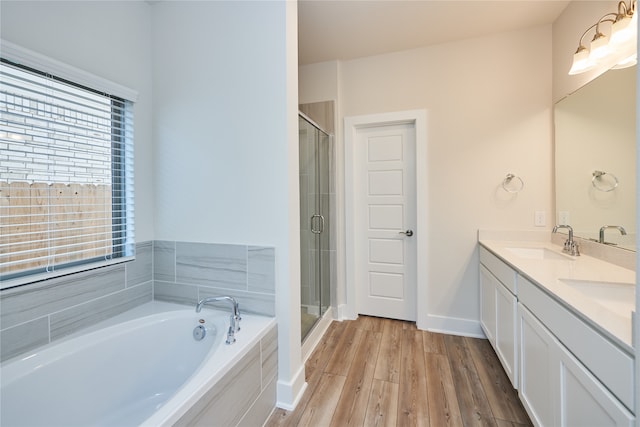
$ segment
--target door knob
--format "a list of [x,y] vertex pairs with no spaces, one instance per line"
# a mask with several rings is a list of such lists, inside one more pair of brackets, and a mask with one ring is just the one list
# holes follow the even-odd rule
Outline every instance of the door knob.
[[409,229],[409,230],[399,232],[399,234],[403,234],[409,237],[413,235],[414,234],[413,230]]

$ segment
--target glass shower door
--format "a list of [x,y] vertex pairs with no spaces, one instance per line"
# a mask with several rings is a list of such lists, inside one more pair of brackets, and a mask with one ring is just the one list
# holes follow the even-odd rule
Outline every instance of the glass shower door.
[[329,137],[300,115],[299,122],[300,202],[301,219],[300,217],[301,293],[301,338],[306,337],[317,321],[326,311],[330,304],[329,235],[328,231],[329,223],[329,191],[330,187],[329,170],[330,148]]

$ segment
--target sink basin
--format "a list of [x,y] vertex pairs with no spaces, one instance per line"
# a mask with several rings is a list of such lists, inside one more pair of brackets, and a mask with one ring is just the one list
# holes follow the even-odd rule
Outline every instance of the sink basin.
[[570,257],[546,248],[515,247],[509,247],[511,248],[506,248],[506,250],[521,258],[529,259],[546,260],[574,260]]
[[631,283],[598,281],[567,279],[558,279],[564,284],[579,292],[585,296],[594,299],[598,303],[608,309],[615,312],[632,312],[635,308],[635,284]]

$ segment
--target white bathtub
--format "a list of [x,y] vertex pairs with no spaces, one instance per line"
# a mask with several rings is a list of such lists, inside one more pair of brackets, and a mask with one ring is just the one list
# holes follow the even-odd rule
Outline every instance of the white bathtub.
[[[274,319],[244,313],[236,344],[228,345],[224,343],[229,323],[229,310],[204,308],[200,314],[188,306],[153,301],[62,341],[57,341],[19,358],[6,362],[0,367],[1,395],[0,425],[4,427],[25,426],[115,426],[157,426],[172,425],[181,419],[199,401],[234,364],[254,347],[275,325]],[[202,341],[195,340],[192,332],[202,318],[208,332]]]

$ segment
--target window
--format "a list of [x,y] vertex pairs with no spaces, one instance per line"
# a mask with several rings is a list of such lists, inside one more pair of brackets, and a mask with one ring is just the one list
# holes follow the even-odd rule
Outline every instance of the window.
[[134,254],[133,187],[132,102],[120,97],[101,92],[2,58],[0,65],[0,282],[12,281],[10,286],[126,259]]

